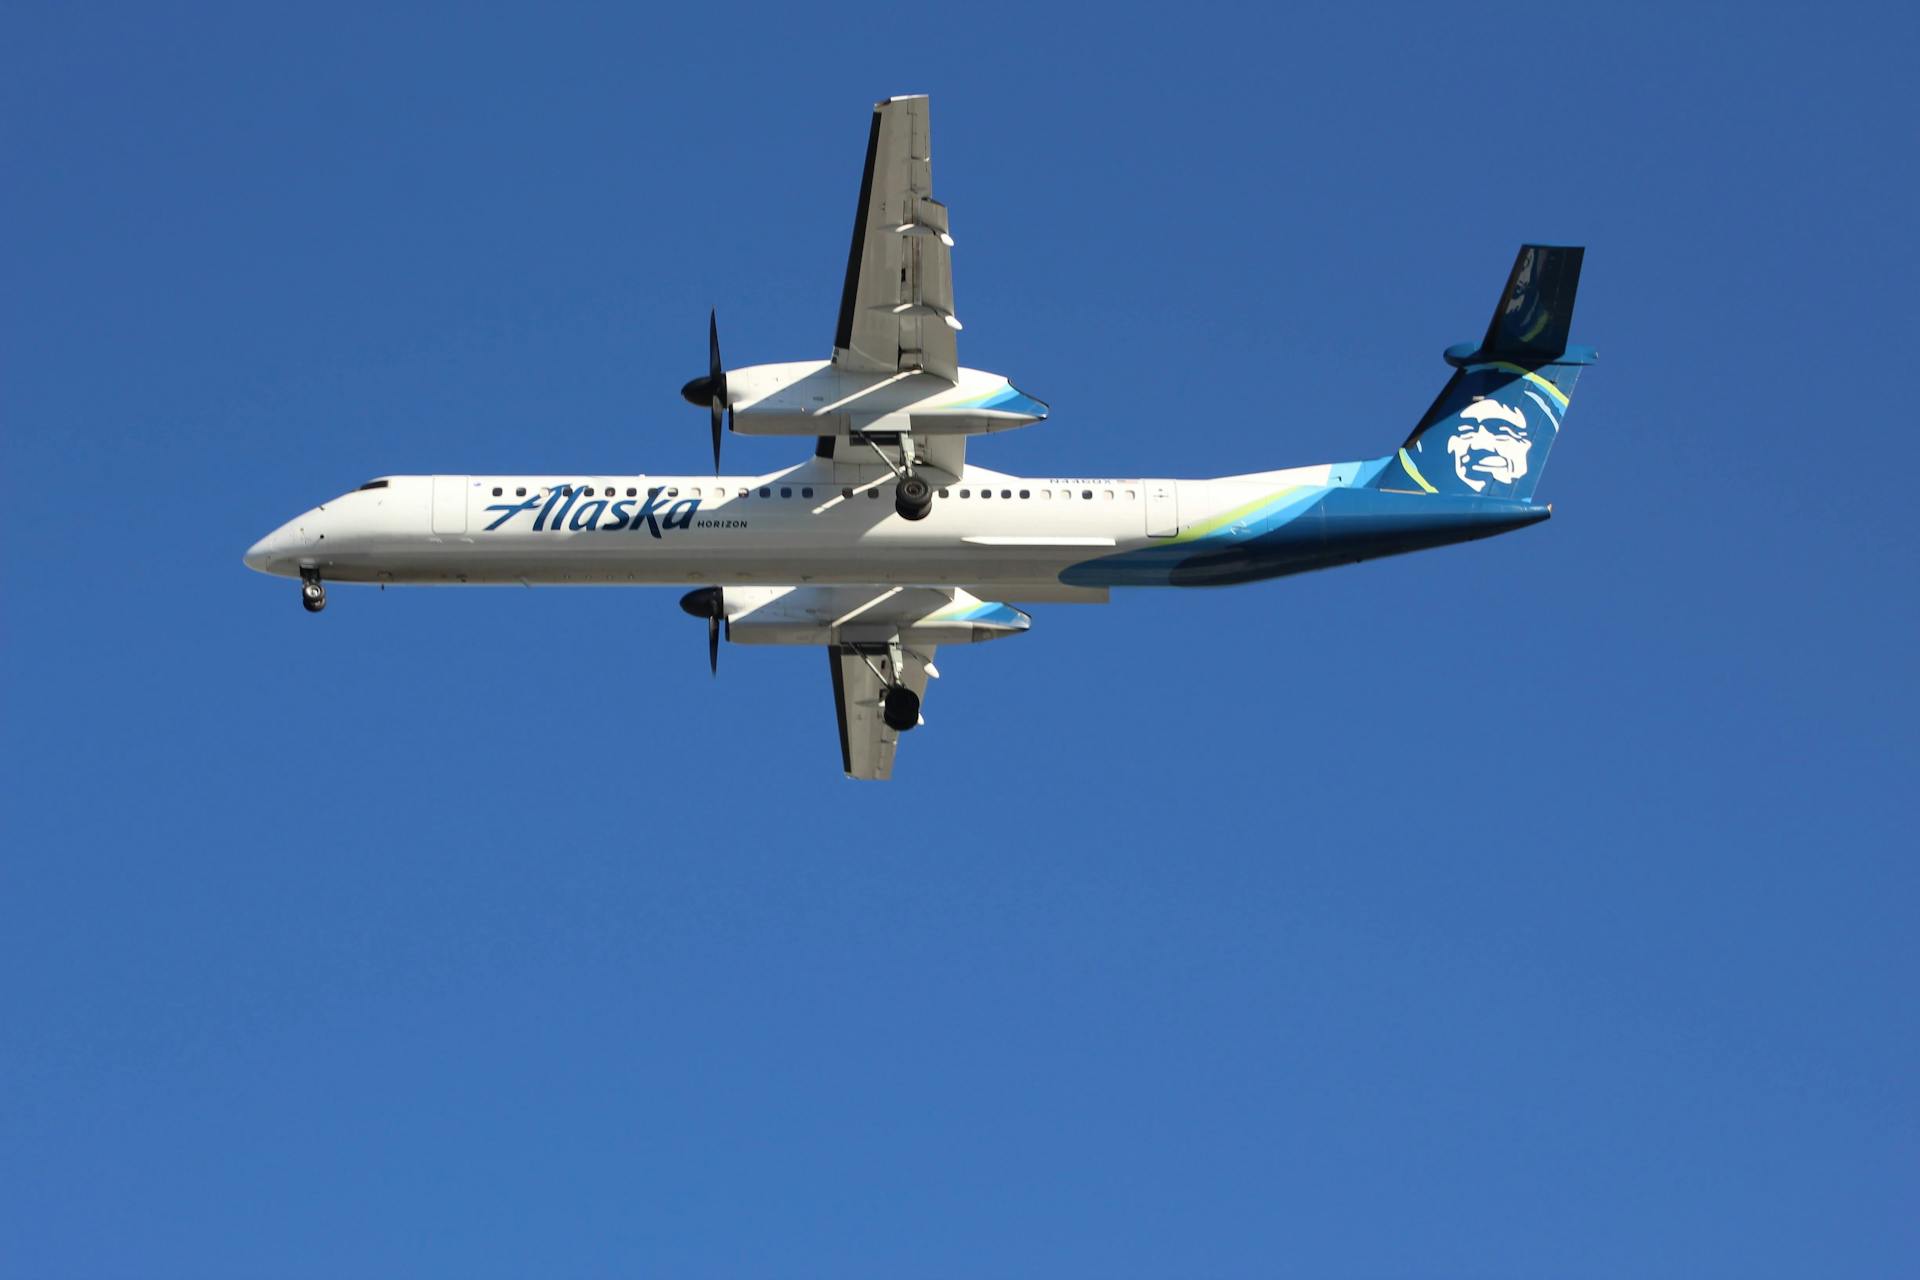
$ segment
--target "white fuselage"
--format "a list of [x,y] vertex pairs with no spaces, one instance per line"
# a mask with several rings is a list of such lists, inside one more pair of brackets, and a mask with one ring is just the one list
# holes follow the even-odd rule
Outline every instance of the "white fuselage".
[[247,564],[286,577],[310,570],[330,580],[404,584],[834,584],[1013,585],[1057,590],[1061,599],[1077,598],[1058,578],[1069,565],[1133,549],[1170,543],[1184,526],[1272,491],[1277,483],[1326,484],[1325,466],[1212,481],[1016,477],[974,467],[938,490],[929,516],[912,522],[895,514],[893,476],[885,467],[815,461],[765,476],[394,476],[338,497],[297,517],[251,548]]

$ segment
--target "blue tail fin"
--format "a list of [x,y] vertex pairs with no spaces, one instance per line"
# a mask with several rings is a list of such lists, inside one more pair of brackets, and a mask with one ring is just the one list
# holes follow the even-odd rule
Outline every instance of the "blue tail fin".
[[1531,500],[1567,410],[1579,371],[1596,358],[1591,348],[1569,347],[1568,340],[1584,249],[1528,245],[1522,247],[1484,339],[1478,344],[1460,344],[1447,350],[1446,359],[1457,370],[1412,433],[1372,484],[1381,489]]

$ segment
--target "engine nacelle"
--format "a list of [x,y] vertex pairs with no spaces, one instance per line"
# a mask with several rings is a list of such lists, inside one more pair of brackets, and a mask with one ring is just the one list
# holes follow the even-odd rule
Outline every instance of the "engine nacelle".
[[917,435],[972,435],[1022,427],[1045,419],[1049,406],[1019,391],[1002,375],[963,367],[957,384],[926,373],[874,374],[844,371],[829,361],[804,361],[751,366],[725,371],[735,433],[755,435],[828,436],[854,432],[911,432]]

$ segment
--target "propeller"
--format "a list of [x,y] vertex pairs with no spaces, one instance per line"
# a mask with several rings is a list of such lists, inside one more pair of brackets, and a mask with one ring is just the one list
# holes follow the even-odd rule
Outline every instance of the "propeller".
[[717,585],[692,590],[682,597],[679,605],[688,615],[706,618],[710,672],[717,676],[717,659],[719,647],[721,622],[725,615],[723,591]]
[[721,357],[717,333],[717,308],[710,312],[709,343],[709,370],[707,376],[690,380],[681,389],[681,396],[691,404],[708,406],[710,411],[714,472],[718,476],[722,434],[722,414],[725,409],[730,430],[732,409],[729,403],[727,378]]

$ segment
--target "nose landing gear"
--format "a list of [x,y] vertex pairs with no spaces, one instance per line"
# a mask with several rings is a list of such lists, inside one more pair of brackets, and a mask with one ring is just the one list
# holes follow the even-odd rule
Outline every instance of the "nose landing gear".
[[303,568],[301,572],[302,583],[301,596],[302,605],[308,613],[317,613],[323,610],[326,604],[326,595],[324,586],[317,570]]

